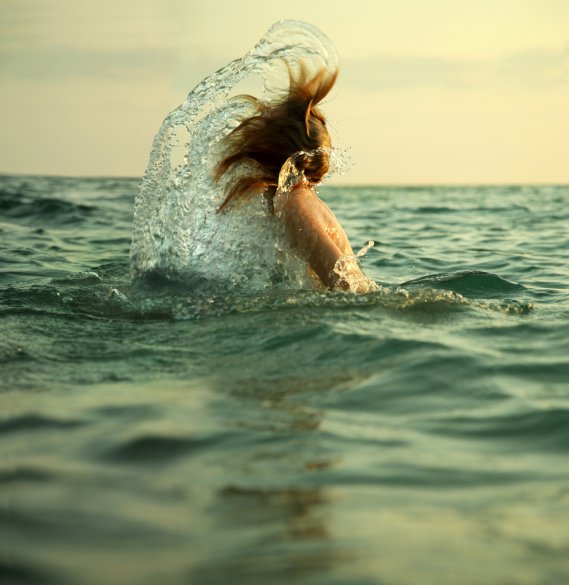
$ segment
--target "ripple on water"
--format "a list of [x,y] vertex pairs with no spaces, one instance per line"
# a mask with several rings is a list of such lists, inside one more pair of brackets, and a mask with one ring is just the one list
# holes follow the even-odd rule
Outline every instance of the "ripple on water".
[[219,436],[211,437],[180,437],[152,434],[146,434],[123,441],[107,450],[104,454],[104,460],[120,463],[137,464],[162,464],[169,463],[181,457],[190,456],[200,450],[205,449],[222,440]]
[[0,436],[18,432],[23,432],[28,433],[37,431],[41,433],[49,430],[60,431],[77,428],[87,425],[87,421],[65,419],[61,418],[53,418],[38,414],[26,414],[5,419],[0,419]]
[[476,441],[495,442],[500,441],[502,448],[509,448],[513,451],[569,451],[569,436],[567,432],[569,425],[569,409],[560,407],[546,408],[535,407],[524,412],[509,412],[500,414],[474,413],[455,416],[444,416],[424,422],[421,426],[425,429],[438,434],[456,437],[476,439]]

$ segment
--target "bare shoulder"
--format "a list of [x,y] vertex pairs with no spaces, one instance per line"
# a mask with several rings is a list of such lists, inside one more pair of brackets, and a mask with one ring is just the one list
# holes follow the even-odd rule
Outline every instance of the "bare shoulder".
[[312,204],[314,208],[314,213],[317,218],[317,220],[329,236],[339,248],[343,254],[354,254],[345,231],[333,212],[327,204],[315,194],[313,192],[313,200]]
[[282,206],[282,214],[286,225],[291,229],[310,229],[313,233],[330,238],[339,249],[342,254],[353,254],[352,250],[345,232],[332,211],[325,202],[318,197],[311,187],[300,185],[289,193]]
[[297,209],[308,210],[315,207],[317,198],[312,189],[303,185],[295,188],[284,197],[282,201],[282,210],[292,210]]
[[283,210],[294,214],[299,213],[318,221],[324,225],[331,223],[337,223],[335,216],[328,206],[316,195],[312,188],[303,185],[296,188],[289,193],[283,205]]
[[308,189],[296,189],[288,194],[277,212],[281,216],[285,226],[294,239],[300,236],[305,240],[325,237],[326,231],[315,195]]

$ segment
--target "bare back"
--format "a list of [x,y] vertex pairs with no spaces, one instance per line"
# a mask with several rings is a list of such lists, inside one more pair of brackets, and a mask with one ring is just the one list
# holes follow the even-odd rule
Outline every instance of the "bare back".
[[310,186],[303,184],[296,187],[278,203],[275,209],[276,214],[282,217],[286,232],[296,250],[307,262],[309,266],[327,288],[331,289],[354,290],[354,292],[368,292],[371,288],[371,282],[361,271],[355,261],[350,269],[353,277],[358,283],[355,287],[335,271],[337,261],[343,256],[353,256],[353,251],[344,230],[329,207],[318,197]]

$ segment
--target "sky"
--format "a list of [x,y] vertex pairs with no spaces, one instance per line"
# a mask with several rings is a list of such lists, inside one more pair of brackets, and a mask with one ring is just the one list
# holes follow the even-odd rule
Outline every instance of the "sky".
[[334,183],[366,184],[436,184],[569,183],[569,0],[288,0],[282,3],[241,0],[0,0],[0,173],[88,176],[141,176],[145,169],[153,137],[163,119],[202,78],[248,51],[274,22],[287,17],[315,24],[334,41],[340,56],[340,75],[335,88],[323,104],[338,146],[349,149],[353,168]]

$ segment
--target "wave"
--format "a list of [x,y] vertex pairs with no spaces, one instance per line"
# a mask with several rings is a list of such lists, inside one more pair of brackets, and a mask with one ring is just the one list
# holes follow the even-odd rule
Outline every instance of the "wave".
[[10,433],[22,431],[29,432],[39,430],[43,431],[48,430],[62,430],[76,428],[86,424],[84,421],[59,419],[38,415],[29,414],[11,418],[7,420],[0,420],[0,436]]
[[[198,278],[178,283],[156,276],[131,285],[124,282],[124,264],[118,263],[85,273],[79,273],[64,279],[54,279],[49,285],[36,285],[25,288],[8,287],[0,292],[1,314],[5,316],[30,314],[61,319],[164,320],[198,320],[232,314],[256,313],[297,310],[309,310],[313,311],[366,309],[416,318],[436,318],[472,311],[487,311],[523,315],[535,309],[532,303],[505,298],[495,301],[483,300],[496,295],[497,290],[525,290],[494,275],[471,281],[469,276],[457,276],[453,278],[437,275],[411,281],[400,286],[379,286],[377,290],[364,295],[326,291],[274,289],[259,291],[236,291],[226,282]],[[1,359],[31,359],[25,351],[6,348]],[[494,283],[493,294],[489,294],[485,283]]]
[[462,295],[477,297],[475,298],[492,297],[506,293],[515,293],[527,290],[523,285],[512,282],[495,274],[482,271],[472,271],[468,270],[451,273],[443,273],[425,276],[405,282],[401,286],[406,288],[429,287],[453,291]]
[[75,203],[56,198],[32,198],[16,193],[12,193],[7,196],[3,193],[4,196],[0,197],[0,210],[4,218],[22,220],[52,224],[66,224],[79,223],[89,219],[98,211],[95,206],[83,204]]
[[530,411],[489,416],[487,412],[482,416],[478,417],[471,415],[448,417],[422,424],[426,429],[437,434],[491,441],[511,441],[512,449],[535,450],[558,450],[565,451],[569,450],[569,437],[567,433],[569,422],[569,409],[559,407],[555,408],[534,408]]
[[3,578],[3,582],[12,585],[63,585],[70,582],[60,574],[53,573],[44,566],[36,565],[27,560],[16,560],[10,556],[6,559],[0,558],[0,574]]
[[179,456],[186,455],[199,447],[201,441],[189,438],[151,435],[145,435],[122,443],[108,450],[105,455],[105,459],[114,461],[134,463],[137,462],[162,461],[165,459],[171,460]]
[[147,433],[131,439],[124,440],[108,449],[104,454],[103,458],[110,461],[125,463],[147,463],[151,462],[162,463],[171,461],[179,457],[191,455],[199,450],[209,448],[223,441],[226,446],[234,439],[233,433],[218,433],[212,436],[188,437],[180,437]]
[[58,474],[43,468],[44,467],[24,466],[18,466],[17,468],[11,467],[7,469],[0,468],[0,485],[3,484],[12,485],[15,483],[41,483],[54,481],[58,479]]
[[348,485],[353,486],[362,485],[423,488],[461,488],[470,489],[474,487],[493,486],[505,486],[519,483],[525,481],[540,481],[528,472],[518,472],[507,470],[491,470],[484,468],[469,469],[447,466],[432,466],[412,464],[388,463],[375,470],[347,475],[341,474],[334,471],[322,474],[329,485]]

